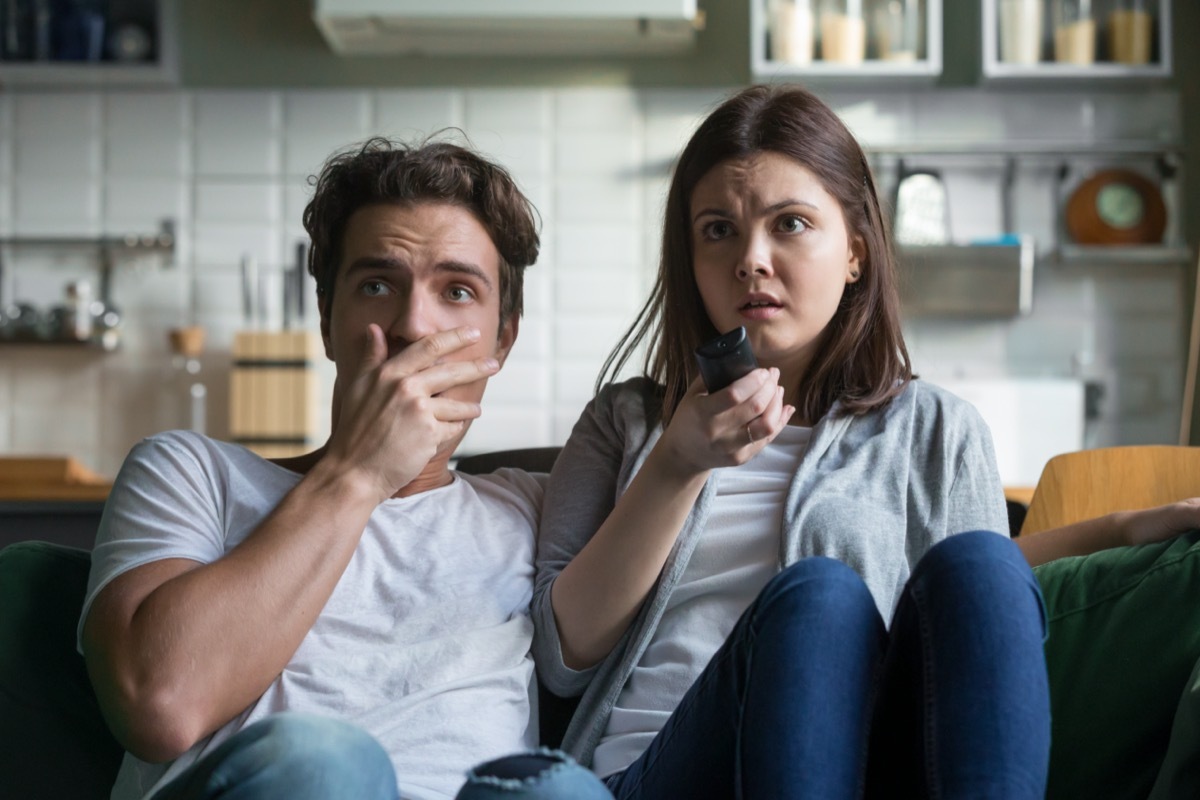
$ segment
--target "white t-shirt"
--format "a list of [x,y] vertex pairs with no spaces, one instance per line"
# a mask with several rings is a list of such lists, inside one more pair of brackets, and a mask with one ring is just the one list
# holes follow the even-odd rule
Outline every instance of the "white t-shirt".
[[625,769],[647,749],[682,698],[729,635],[737,621],[780,567],[782,518],[786,492],[810,438],[811,428],[786,425],[783,431],[752,460],[741,466],[716,470],[717,492],[710,519],[668,604],[651,641],[617,699],[604,734],[594,752],[592,768],[602,778]]
[[[456,474],[451,484],[409,497],[385,501],[373,513],[354,554],[328,602],[287,666],[257,702],[170,764],[145,763],[126,753],[112,796],[115,800],[146,797],[243,727],[278,711],[305,711],[351,721],[377,738],[393,759],[403,798],[450,798],[463,783],[466,770],[480,762],[537,745],[537,726],[531,715],[533,663],[529,653],[533,628],[528,613],[533,581],[533,546],[545,477],[505,469],[488,476]],[[184,431],[154,436],[135,446],[115,482],[98,533],[79,631],[97,593],[117,575],[148,562],[170,557],[212,563],[246,538],[300,480],[300,476],[238,447]]]

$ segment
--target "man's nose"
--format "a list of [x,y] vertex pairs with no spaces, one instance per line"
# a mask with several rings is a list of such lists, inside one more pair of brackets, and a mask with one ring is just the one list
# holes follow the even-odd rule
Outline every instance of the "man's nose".
[[395,308],[392,323],[388,329],[389,337],[406,345],[438,331],[434,318],[434,308],[430,300],[419,292],[414,291],[398,297]]

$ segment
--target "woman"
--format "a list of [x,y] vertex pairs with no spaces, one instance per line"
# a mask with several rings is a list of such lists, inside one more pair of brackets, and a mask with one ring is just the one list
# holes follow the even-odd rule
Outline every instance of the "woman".
[[[1040,591],[1023,556],[1008,537],[1003,495],[986,426],[969,404],[914,378],[901,332],[894,260],[874,184],[861,148],[831,109],[803,89],[751,87],[725,102],[701,124],[682,154],[668,194],[658,283],[639,318],[607,362],[604,376],[613,377],[642,343],[648,345],[644,377],[603,387],[581,418],[556,465],[544,503],[535,604],[535,651],[543,680],[559,695],[584,695],[563,746],[601,775],[618,798],[849,797],[865,792],[894,796],[1042,797],[1048,760],[1049,718]],[[693,352],[703,341],[743,324],[761,368],[710,394],[698,379]]]

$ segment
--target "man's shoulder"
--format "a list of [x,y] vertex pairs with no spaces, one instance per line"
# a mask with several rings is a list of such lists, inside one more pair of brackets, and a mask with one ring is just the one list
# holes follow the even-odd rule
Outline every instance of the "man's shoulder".
[[523,511],[540,509],[545,487],[549,477],[547,473],[529,472],[521,469],[504,467],[488,473],[472,474],[457,472],[455,474],[465,490],[472,492],[486,504],[496,504],[502,507],[510,507]]

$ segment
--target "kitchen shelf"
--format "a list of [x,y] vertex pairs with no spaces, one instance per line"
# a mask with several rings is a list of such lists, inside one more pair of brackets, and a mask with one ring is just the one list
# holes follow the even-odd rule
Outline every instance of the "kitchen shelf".
[[[770,0],[750,0],[751,60],[751,71],[756,80],[780,82],[802,80],[807,83],[851,84],[870,80],[873,86],[883,80],[891,82],[930,83],[942,73],[942,0],[924,0],[924,57],[911,61],[896,61],[868,58],[858,64],[846,64],[814,58],[810,63],[798,64],[773,59],[770,48],[767,6]],[[869,14],[873,6],[870,0],[863,1],[868,40],[868,56],[872,51]]]
[[1155,266],[1174,266],[1192,263],[1191,249],[1185,245],[1148,245],[1106,246],[1062,244],[1053,252],[1053,260],[1056,264]]
[[128,0],[120,4],[114,2],[110,7],[116,17],[122,8],[149,11],[153,19],[152,46],[155,57],[151,62],[122,62],[106,60],[92,62],[78,61],[0,61],[0,89],[63,89],[109,87],[123,87],[138,88],[175,85],[178,81],[178,60],[176,42],[177,18],[177,0]]
[[1106,27],[1108,14],[1113,8],[1113,0],[1095,0],[1093,5],[1096,30],[1096,59],[1090,66],[1055,62],[1050,1],[1043,3],[1041,48],[1041,58],[1035,65],[1001,61],[999,50],[1000,29],[999,21],[1001,0],[984,0],[982,12],[982,70],[985,80],[998,83],[1009,82],[1022,85],[1037,84],[1041,85],[1066,84],[1083,80],[1114,81],[1154,81],[1169,78],[1172,73],[1171,42],[1171,0],[1149,0],[1149,7],[1154,16],[1151,62],[1143,65],[1131,65],[1099,59],[1105,52]]

